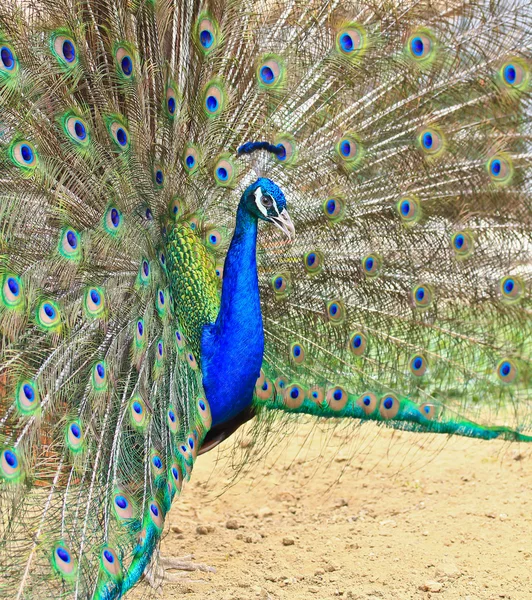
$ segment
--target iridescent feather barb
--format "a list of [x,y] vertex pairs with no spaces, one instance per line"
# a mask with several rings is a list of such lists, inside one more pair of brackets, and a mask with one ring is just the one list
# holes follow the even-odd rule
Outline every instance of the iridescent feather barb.
[[524,3],[511,1],[357,2],[236,0],[207,2],[91,0],[45,0],[0,8],[0,331],[2,336],[0,378],[0,552],[2,597],[119,598],[135,585],[155,555],[168,509],[190,475],[198,452],[213,447],[253,415],[269,424],[273,414],[290,413],[373,421],[404,429],[524,441],[532,441],[530,381],[531,326],[530,85],[532,18]]

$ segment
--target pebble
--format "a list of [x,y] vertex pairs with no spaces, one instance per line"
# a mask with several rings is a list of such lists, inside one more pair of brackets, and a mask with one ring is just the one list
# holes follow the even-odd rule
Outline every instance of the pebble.
[[200,535],[206,535],[214,531],[214,527],[209,525],[198,525],[196,528],[196,533]]
[[229,519],[226,523],[226,528],[231,530],[235,530],[239,528],[239,524],[237,520],[235,519]]
[[185,532],[178,526],[172,526],[171,529],[172,532],[177,534],[181,534]]
[[339,498],[335,500],[333,506],[337,508],[342,508],[340,507],[348,506],[348,501],[344,498]]
[[259,518],[263,518],[272,516],[273,515],[273,511],[271,508],[267,507],[262,507],[256,513]]
[[461,571],[456,565],[449,563],[445,563],[437,566],[435,574],[439,578],[455,579],[461,576]]
[[282,544],[285,546],[290,546],[295,544],[295,540],[292,538],[285,537],[284,539],[283,537]]
[[428,580],[418,588],[422,591],[436,593],[442,592],[443,586],[440,582],[431,580]]

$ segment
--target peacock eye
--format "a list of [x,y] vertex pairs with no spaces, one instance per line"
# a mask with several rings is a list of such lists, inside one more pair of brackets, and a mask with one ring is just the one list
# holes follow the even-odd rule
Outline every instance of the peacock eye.
[[261,199],[261,201],[262,205],[266,208],[271,208],[273,205],[273,198],[269,195],[263,195]]

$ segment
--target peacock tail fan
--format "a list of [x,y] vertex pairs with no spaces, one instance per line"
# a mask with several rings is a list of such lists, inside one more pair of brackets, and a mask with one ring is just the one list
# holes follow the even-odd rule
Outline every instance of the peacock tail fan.
[[[0,376],[0,526],[1,598],[119,598],[137,582],[155,553],[172,500],[180,494],[212,421],[202,382],[202,327],[217,318],[225,252],[232,234],[239,196],[260,175],[266,175],[283,189],[297,232],[291,243],[276,228],[260,229],[257,256],[265,339],[264,363],[253,398],[266,432],[284,412],[375,421],[405,429],[532,442],[530,383],[531,322],[530,79],[532,19],[523,3],[512,0],[368,1],[226,0],[184,3],[178,0],[45,0],[4,4],[0,10],[0,325],[2,337]],[[266,140],[279,152],[237,156],[242,143]]]

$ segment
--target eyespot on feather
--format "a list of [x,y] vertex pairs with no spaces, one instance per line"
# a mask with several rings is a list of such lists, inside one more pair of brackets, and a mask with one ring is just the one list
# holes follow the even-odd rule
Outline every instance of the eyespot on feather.
[[275,387],[277,393],[282,397],[284,393],[287,386],[287,381],[285,377],[284,376],[280,376],[278,377],[277,377],[274,383],[274,387]]
[[200,153],[198,147],[192,144],[188,144],[184,150],[183,159],[183,164],[186,172],[191,175],[197,171],[199,167],[200,157]]
[[141,262],[139,270],[138,281],[143,285],[148,285],[150,280],[151,270],[150,263],[145,257]]
[[286,165],[293,165],[297,162],[298,156],[298,148],[294,136],[287,133],[280,133],[274,137],[273,144],[282,148],[281,154],[275,155],[275,160]]
[[498,363],[496,371],[499,380],[506,384],[509,384],[514,382],[518,375],[518,369],[514,361],[508,358],[504,358]]
[[117,149],[121,152],[129,150],[131,141],[130,138],[129,131],[125,122],[121,117],[111,115],[105,118],[108,131],[112,141]]
[[224,262],[217,262],[215,266],[215,275],[216,277],[219,281],[221,283],[223,279]]
[[155,452],[152,452],[151,457],[151,467],[152,473],[154,477],[158,477],[165,474],[165,470],[163,461],[159,453]]
[[276,298],[279,299],[288,296],[291,290],[291,284],[287,274],[283,273],[278,273],[272,277],[271,282],[272,288],[274,292]]
[[23,380],[17,384],[15,394],[17,409],[21,415],[30,415],[36,412],[40,407],[40,395],[35,382],[28,380]]
[[408,57],[421,66],[425,67],[430,65],[434,59],[436,54],[436,45],[435,40],[430,31],[426,29],[418,29],[409,36],[406,47],[406,52]]
[[418,135],[417,142],[420,149],[426,156],[433,158],[442,154],[445,148],[445,139],[443,133],[438,129],[434,127],[429,127],[421,130]]
[[167,413],[167,420],[168,426],[171,432],[175,434],[179,431],[179,422],[177,416],[176,410],[173,404],[170,404]]
[[167,116],[170,120],[174,120],[177,113],[180,101],[180,95],[174,83],[170,83],[166,89],[164,108]]
[[6,448],[1,452],[0,459],[0,476],[6,480],[14,482],[20,478],[22,474],[21,461],[18,452],[15,448]]
[[172,483],[177,492],[181,492],[183,481],[183,477],[181,468],[176,461],[171,464],[169,471],[169,479]]
[[493,183],[499,186],[504,186],[509,184],[513,177],[514,172],[512,162],[509,156],[503,153],[499,153],[489,159],[486,166],[490,178]]
[[190,465],[193,461],[192,453],[191,452],[189,446],[185,443],[182,442],[178,444],[177,449],[179,455],[184,459],[185,463],[186,464]]
[[84,310],[87,317],[94,318],[100,318],[104,315],[106,307],[105,294],[103,288],[91,287],[85,291],[84,298]]
[[386,420],[395,418],[399,412],[400,408],[400,402],[394,394],[387,394],[381,398],[379,408],[379,412],[381,417]]
[[213,118],[219,116],[224,109],[227,103],[227,96],[223,82],[219,79],[213,79],[205,88],[203,94],[203,110],[205,115],[209,118]]
[[432,288],[427,285],[419,285],[414,288],[412,293],[412,297],[413,301],[415,307],[419,309],[426,309],[432,306],[433,300],[433,295]]
[[177,348],[179,351],[183,351],[185,347],[185,340],[183,335],[179,330],[175,330],[175,340]]
[[222,244],[224,240],[224,236],[220,230],[216,228],[212,228],[207,230],[205,234],[205,241],[208,247],[215,249],[219,249]]
[[104,228],[110,235],[115,236],[119,234],[122,230],[124,221],[123,217],[119,209],[111,205],[106,211],[104,215]]
[[328,302],[326,306],[327,317],[329,322],[333,324],[338,324],[338,325],[343,323],[346,315],[344,306],[342,300],[335,299]]
[[419,410],[424,418],[428,420],[433,420],[438,416],[439,410],[439,406],[431,403],[424,403],[419,406]]
[[360,356],[363,355],[367,347],[367,337],[363,332],[359,331],[354,331],[351,335],[349,339],[349,348],[350,352],[356,356]]
[[104,546],[101,551],[100,556],[100,564],[102,571],[108,575],[112,580],[117,581],[122,578],[122,568],[116,551],[108,546]]
[[199,15],[195,28],[195,41],[200,51],[205,55],[212,53],[220,44],[220,35],[218,22],[209,12],[205,11]]
[[344,409],[347,403],[349,398],[348,394],[343,387],[339,386],[335,386],[327,391],[326,398],[327,404],[331,410],[336,411],[340,411]]
[[459,231],[454,233],[451,239],[451,246],[455,253],[456,257],[461,259],[469,257],[473,253],[474,245],[474,241],[473,237],[469,232],[465,231]]
[[377,254],[373,253],[368,255],[362,259],[362,268],[364,273],[368,278],[372,278],[377,277],[380,273],[382,265],[382,258]]
[[374,413],[377,407],[378,402],[377,397],[373,392],[367,392],[359,396],[356,403],[362,410],[368,416]]
[[305,391],[300,385],[296,383],[292,383],[285,388],[282,395],[283,401],[286,407],[293,410],[299,408],[303,404],[305,397]]
[[130,400],[129,406],[130,418],[130,422],[133,427],[139,431],[143,431],[147,425],[148,417],[146,406],[143,400],[140,395],[136,394]]
[[108,379],[108,374],[107,367],[105,361],[100,361],[95,363],[92,369],[92,386],[95,391],[101,391],[107,389]]
[[259,61],[256,70],[256,75],[259,86],[266,90],[276,90],[282,88],[286,79],[286,68],[284,60],[281,56],[274,54],[264,54]]
[[513,304],[518,302],[525,296],[525,285],[522,279],[516,276],[507,276],[500,279],[499,288],[500,296],[502,301],[507,304]]
[[186,358],[187,362],[192,369],[197,371],[199,367],[197,363],[196,359],[194,355],[191,351],[187,351],[189,352],[186,352]]
[[527,62],[520,57],[513,57],[505,61],[499,69],[499,79],[503,87],[507,89],[510,92],[520,92],[524,91],[528,88],[530,77],[530,71]]
[[61,312],[57,303],[51,300],[43,300],[37,306],[35,314],[37,324],[41,329],[50,333],[58,333],[60,330],[62,325],[61,320]]
[[235,183],[237,172],[236,166],[229,154],[223,154],[216,159],[213,172],[215,181],[220,187],[230,187]]
[[272,383],[268,378],[264,378],[261,383],[257,383],[255,387],[255,392],[258,399],[262,401],[266,401],[271,399],[274,394],[275,389]]
[[147,512],[150,519],[153,524],[158,530],[162,530],[164,523],[164,515],[161,507],[159,503],[153,499],[148,504]]
[[312,251],[305,253],[303,257],[303,262],[306,272],[313,275],[319,273],[323,269],[324,263],[324,259],[323,255],[320,251],[316,250],[312,250]]
[[167,299],[165,291],[162,289],[158,288],[156,293],[155,302],[157,312],[161,318],[166,315],[167,307]]
[[75,230],[71,228],[63,228],[60,233],[58,244],[58,250],[61,256],[66,259],[75,262],[80,261],[82,254],[81,241],[79,233]]
[[301,365],[305,361],[306,353],[304,347],[301,343],[297,342],[293,342],[290,347],[289,357],[292,362],[297,365]]
[[185,213],[185,210],[183,201],[179,196],[174,196],[171,200],[169,204],[169,213],[172,219],[176,221],[180,219]]
[[136,507],[132,498],[132,497],[123,491],[119,490],[115,492],[113,499],[113,509],[116,516],[120,520],[133,520],[136,516]]
[[212,417],[210,407],[208,402],[205,397],[200,397],[197,401],[197,405],[198,413],[200,417],[203,427],[207,430],[211,429],[212,421]]
[[70,451],[74,453],[79,453],[83,449],[84,443],[84,438],[82,426],[79,420],[68,422],[65,432],[65,438],[66,444]]
[[159,339],[156,346],[156,359],[158,363],[162,363],[164,359],[165,354],[164,353],[164,343],[163,339]]
[[161,189],[164,187],[165,179],[165,175],[164,170],[161,165],[155,163],[153,170],[153,177],[154,185],[157,189]]
[[114,55],[116,71],[120,79],[125,81],[133,79],[135,75],[136,65],[136,54],[132,46],[128,44],[119,44],[115,46]]
[[333,223],[340,222],[343,218],[345,214],[345,203],[344,199],[335,195],[328,198],[323,204],[323,211],[327,219]]
[[309,400],[319,406],[322,404],[325,399],[325,392],[322,387],[315,385],[310,388],[308,394]]
[[336,49],[339,54],[352,60],[361,57],[364,53],[367,47],[367,34],[364,28],[359,23],[351,22],[345,24],[338,32],[336,36]]
[[58,542],[53,547],[51,557],[52,566],[60,576],[67,580],[73,580],[77,574],[77,563],[68,546],[62,542]]
[[50,49],[60,65],[63,69],[72,70],[78,63],[78,50],[73,38],[67,30],[58,30],[50,35]]
[[135,343],[137,348],[142,348],[146,345],[147,335],[145,325],[143,319],[138,319],[135,323]]
[[38,164],[38,155],[32,143],[26,140],[21,141],[12,142],[8,149],[8,154],[13,164],[28,173],[34,170]]
[[65,133],[69,140],[73,142],[77,147],[86,148],[90,143],[90,137],[88,125],[84,119],[71,111],[65,113],[61,119],[61,124]]
[[397,211],[402,221],[407,225],[412,225],[416,223],[420,220],[422,214],[420,202],[416,196],[407,196],[400,199],[396,204]]
[[1,301],[5,308],[12,309],[21,309],[24,305],[25,296],[24,293],[24,286],[21,278],[14,274],[8,272],[3,275],[2,280],[2,284]]
[[409,369],[411,374],[417,377],[422,377],[426,373],[428,366],[428,362],[426,358],[423,354],[414,354],[411,358],[409,362]]
[[13,79],[18,72],[19,68],[19,61],[12,45],[8,42],[0,38],[0,81],[5,84],[8,80]]
[[336,145],[336,152],[342,164],[348,168],[352,169],[359,165],[363,157],[363,148],[358,135],[353,132],[346,132],[341,136]]

